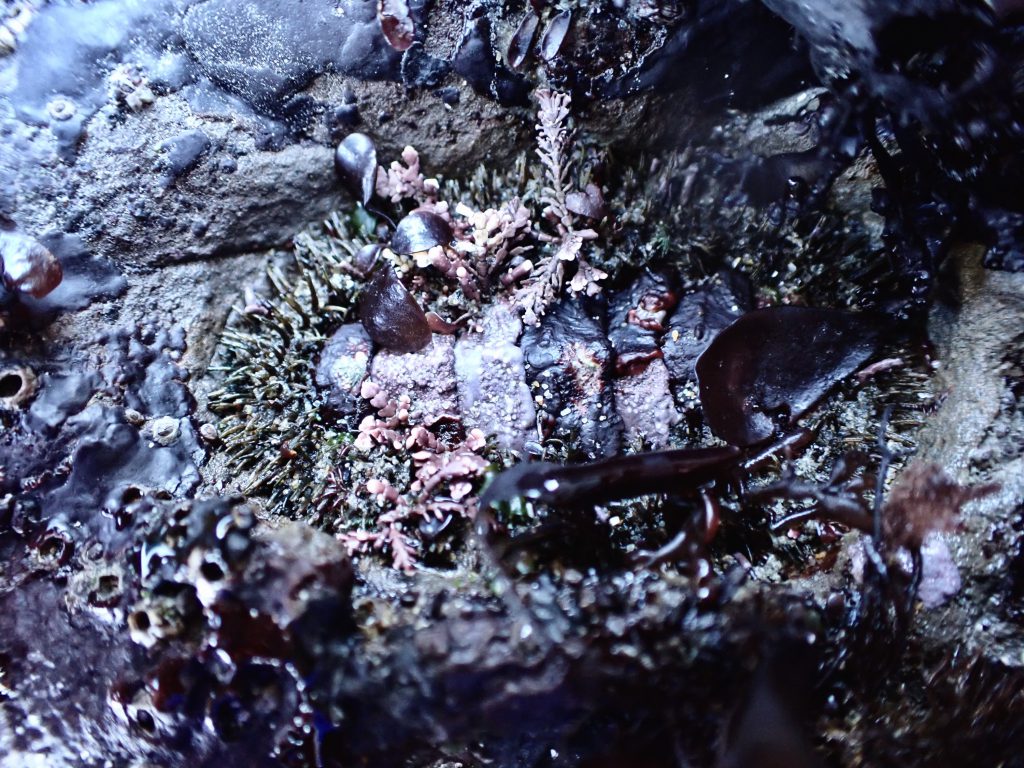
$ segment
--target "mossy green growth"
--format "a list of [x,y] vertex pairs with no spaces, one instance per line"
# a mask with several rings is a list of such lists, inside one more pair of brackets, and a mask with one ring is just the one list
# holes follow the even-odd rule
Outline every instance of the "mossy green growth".
[[361,283],[346,266],[357,249],[367,242],[357,232],[361,228],[355,213],[345,216],[336,213],[315,230],[297,235],[287,276],[277,264],[268,268],[266,296],[252,298],[247,306],[233,308],[212,370],[224,374],[223,385],[209,396],[209,409],[220,417],[219,434],[243,494],[265,497],[268,511],[292,518],[313,519],[320,513],[331,470],[353,438],[354,425],[324,418],[323,397],[314,384],[314,368],[326,338],[342,323],[352,320]]

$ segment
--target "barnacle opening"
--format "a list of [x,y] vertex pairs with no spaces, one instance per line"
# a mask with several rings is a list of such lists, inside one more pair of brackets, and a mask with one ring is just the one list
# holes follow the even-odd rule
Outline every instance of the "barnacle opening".
[[17,366],[0,370],[0,405],[6,409],[13,409],[22,407],[34,396],[37,386],[37,378],[35,374],[30,368],[23,366]]

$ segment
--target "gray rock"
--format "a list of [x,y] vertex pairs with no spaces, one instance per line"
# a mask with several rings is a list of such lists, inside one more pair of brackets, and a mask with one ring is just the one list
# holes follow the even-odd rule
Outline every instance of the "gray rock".
[[81,411],[89,401],[98,382],[97,377],[91,374],[69,373],[65,375],[59,375],[52,373],[44,373],[40,380],[40,392],[31,406],[28,417],[29,424],[35,429],[51,434],[69,417]]
[[[962,586],[949,602],[923,615],[918,630],[927,643],[943,648],[954,636],[957,643],[1009,664],[1020,665],[1023,639],[1020,623],[1012,619],[1011,571],[1016,561],[1006,545],[993,546],[996,541],[1021,541],[1015,526],[1024,497],[1024,422],[1019,415],[1020,369],[1011,362],[1020,355],[1020,330],[1024,325],[1024,275],[990,272],[982,269],[983,248],[966,246],[952,255],[953,267],[959,272],[961,306],[956,313],[941,308],[934,312],[930,328],[942,358],[940,373],[945,399],[921,432],[917,459],[939,463],[960,483],[996,483],[999,490],[965,507],[961,532],[944,537]],[[934,572],[951,574],[949,567],[938,567]],[[943,566],[938,559],[932,565]]]
[[696,361],[719,332],[734,321],[750,307],[749,293],[744,295],[743,286],[733,285],[732,274],[722,273],[714,277],[705,285],[681,298],[675,310],[668,320],[666,331],[661,342],[664,359],[673,383],[678,386],[696,379],[694,367]]
[[[374,136],[385,164],[407,144],[417,146],[434,174],[473,162],[479,156],[509,157],[519,148],[497,117],[501,108],[466,90],[455,111],[428,92],[407,93],[397,82],[400,56],[387,45],[376,19],[376,3],[348,0],[340,10],[334,2],[232,2],[181,0],[103,0],[85,5],[38,7],[14,54],[0,60],[0,213],[16,220],[26,234],[36,237],[48,232],[76,233],[95,255],[142,267],[264,250],[285,244],[303,224],[321,220],[343,199],[331,169],[331,126],[319,116],[339,103],[358,109],[363,118],[362,129]],[[138,78],[148,97],[131,105],[119,87],[126,71]],[[528,137],[528,126],[515,135]]]
[[369,336],[360,323],[350,323],[342,326],[334,333],[324,346],[316,369],[315,378],[317,385],[327,392],[327,404],[341,414],[351,414],[357,412],[361,400],[359,394],[360,386],[367,374],[372,344]]
[[506,449],[520,451],[535,433],[536,410],[527,384],[522,351],[516,343],[523,327],[519,317],[506,303],[495,303],[484,314],[481,330],[467,333],[459,338],[455,347],[455,366],[463,423],[467,429],[476,428],[493,437],[498,445]]
[[[199,399],[223,377],[206,369],[225,316],[238,287],[264,270],[267,250],[288,242],[303,225],[321,218],[341,200],[332,171],[329,135],[313,118],[319,106],[355,105],[385,164],[406,143],[416,146],[431,173],[459,171],[484,159],[493,168],[520,150],[531,121],[517,121],[449,76],[445,83],[461,98],[444,101],[376,78],[374,67],[395,60],[372,33],[375,2],[359,4],[350,36],[331,37],[347,23],[332,17],[330,1],[99,0],[87,4],[41,6],[17,53],[0,61],[0,214],[10,214],[35,238],[52,236],[77,249],[50,309],[62,313],[42,340],[55,367],[42,376],[30,413],[45,430],[70,422],[67,439],[81,440],[74,471],[45,504],[47,514],[74,513],[70,520],[98,527],[114,523],[95,510],[115,507],[142,487],[190,496],[199,482],[199,466],[212,486],[230,474],[222,465],[202,463],[189,418],[174,419],[182,432],[171,446],[148,446],[136,428],[143,417],[104,405],[119,387],[140,388],[129,380],[83,386],[70,372],[109,355],[102,340],[118,325],[142,325],[144,339],[176,323],[187,331],[188,346],[174,352],[196,377],[181,381],[163,364],[150,372],[167,393],[136,401],[147,416],[182,413],[181,395],[190,391]],[[977,258],[962,269],[966,291],[961,313],[936,322],[949,395],[922,435],[921,453],[971,481],[999,481],[1001,493],[973,505],[963,534],[948,537],[953,562],[925,559],[924,591],[935,585],[946,602],[921,616],[915,629],[927,647],[944,655],[954,644],[1020,665],[1020,621],[1008,618],[1008,576],[1019,541],[1011,516],[1022,500],[1018,381],[1006,356],[1024,316],[1021,281],[981,274]],[[109,705],[110,686],[138,664],[139,651],[118,643],[113,627],[65,614],[65,592],[49,579],[33,579],[3,595],[4,636],[27,648],[39,643],[40,616],[49,621],[46,642],[24,658],[40,671],[36,677],[10,675],[1,682],[21,685],[0,728],[0,765],[28,760],[25,743],[55,765],[79,765],[85,758],[174,764],[189,759],[131,734]],[[378,354],[373,373],[391,396],[410,396],[416,420],[427,421],[464,413],[516,447],[533,428],[533,399],[520,385],[526,362],[513,351],[516,333],[491,327],[487,318],[479,336],[439,337],[420,355]],[[654,363],[631,382],[607,378],[608,348],[585,346],[590,333],[601,337],[600,323],[580,323],[553,345],[534,337],[536,388],[553,421],[577,417],[572,406],[588,404],[583,416],[622,413],[629,440],[673,417],[663,387],[670,366]],[[157,99],[128,112],[108,91],[110,72],[120,64],[139,65]],[[638,101],[601,106],[608,141],[627,136],[640,124],[665,132]],[[323,537],[324,557],[294,529],[272,541],[286,567],[298,559],[312,568],[334,557],[337,544]],[[422,55],[433,73],[461,38],[461,17],[449,3],[449,25],[432,25]],[[478,643],[496,664],[507,660],[482,614],[475,631],[465,620],[455,625],[445,647]],[[387,637],[387,653],[414,659],[417,680],[435,674],[401,643],[431,637],[399,630],[368,637]],[[669,580],[661,592],[630,594],[630,604],[672,607],[685,598]],[[380,611],[412,625],[395,598],[408,584],[392,576]],[[851,177],[850,208],[866,212],[872,179]],[[231,26],[236,8],[268,35],[259,40],[238,35]],[[768,147],[780,124],[772,121],[755,141],[757,151],[788,151],[789,143]],[[607,593],[622,595],[651,575],[630,573]],[[70,691],[62,708],[50,701],[26,695],[31,691]],[[70,664],[60,648],[81,648],[88,663]],[[449,590],[449,576],[424,569],[422,585],[432,580]],[[677,355],[665,349],[685,373],[698,352]],[[680,316],[681,338],[704,316]],[[407,688],[397,687],[395,712],[408,706]],[[39,721],[23,744],[18,724]],[[64,711],[81,727],[74,733],[65,728]],[[444,610],[460,605],[445,591]],[[200,728],[190,738],[215,740]],[[108,364],[116,374],[126,367],[115,359]],[[7,462],[8,478],[24,474]],[[223,761],[246,759],[227,751]],[[368,695],[379,704],[379,684]],[[600,654],[588,668],[602,669]]]
[[363,79],[395,78],[398,74],[399,54],[390,48],[380,31],[375,2],[318,0],[303,2],[299,0],[210,0],[194,6],[186,12],[182,26],[186,47],[203,73],[259,110],[285,116],[288,99],[319,75],[331,70]]
[[200,156],[210,148],[211,144],[209,136],[201,130],[195,129],[178,135],[161,143],[156,149],[160,155],[158,166],[165,171],[168,185],[189,171],[198,163]]

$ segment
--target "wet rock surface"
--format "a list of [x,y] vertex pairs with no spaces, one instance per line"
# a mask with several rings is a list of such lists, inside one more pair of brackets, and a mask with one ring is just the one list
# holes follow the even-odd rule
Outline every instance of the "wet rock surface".
[[180,29],[187,51],[203,74],[259,111],[294,122],[312,117],[310,99],[295,98],[318,75],[332,71],[362,79],[393,79],[398,73],[399,54],[390,48],[381,34],[374,3],[346,2],[339,8],[327,2],[262,2],[258,0],[241,4],[207,0],[190,6],[183,16]]
[[455,365],[463,423],[468,429],[476,428],[493,437],[501,447],[521,452],[536,433],[536,408],[527,382],[522,349],[517,344],[522,331],[522,324],[514,310],[505,304],[495,304],[483,319],[481,331],[461,335],[455,345]]
[[604,308],[599,304],[588,305],[581,301],[568,301],[560,304],[535,327],[528,327],[523,336],[524,358],[527,380],[536,402],[543,430],[590,458],[610,456],[617,453],[621,445],[621,419],[615,411],[611,377],[613,361],[612,348],[604,328]]
[[921,457],[941,461],[959,478],[983,479],[1000,484],[999,492],[973,505],[974,513],[965,519],[963,535],[947,538],[964,587],[944,609],[929,615],[924,633],[934,639],[942,637],[942,621],[955,621],[964,633],[964,641],[972,647],[987,647],[997,659],[1016,666],[1019,653],[1012,639],[1017,631],[1005,622],[1014,612],[1015,598],[1009,598],[1003,608],[985,609],[977,599],[989,583],[995,583],[1000,604],[1012,593],[1013,552],[991,547],[1014,526],[1019,509],[1020,479],[1016,469],[1022,455],[1011,438],[995,459],[991,453],[994,433],[1013,434],[1015,419],[1006,410],[1006,393],[1019,385],[1015,366],[1005,361],[1017,358],[1016,346],[1003,344],[1013,338],[1008,324],[1020,311],[1020,276],[985,272],[982,268],[980,248],[960,250],[956,256],[962,279],[962,306],[955,323],[950,316],[936,317],[936,334],[950,355],[942,377],[948,384],[951,394],[922,438]]
[[[1019,104],[1020,15],[1009,4],[724,2],[595,4],[568,10],[536,4],[385,3],[402,33],[384,34],[377,2],[17,2],[0,12],[0,237],[22,232],[57,258],[63,280],[39,299],[11,277],[0,290],[0,765],[393,765],[532,768],[608,765],[721,765],[766,759],[856,766],[866,753],[894,766],[1019,757],[1024,601],[1021,340]],[[477,163],[503,168],[528,147],[530,91],[538,82],[573,92],[576,125],[634,160],[638,135],[655,153],[624,172],[589,145],[572,159],[601,191],[603,208],[577,190],[571,212],[603,239],[644,219],[665,228],[588,255],[610,276],[598,297],[564,296],[532,327],[490,294],[478,308],[449,292],[432,308],[469,316],[413,353],[371,347],[354,309],[365,280],[344,278],[336,252],[323,274],[281,256],[306,225],[351,202],[331,169],[335,144],[356,128],[372,136],[383,159],[411,143],[439,174],[465,177]],[[733,323],[773,307],[802,304],[883,318],[881,346],[842,334],[839,362],[796,333],[783,372],[759,365],[723,406],[743,427],[724,430],[698,398],[696,363]],[[872,511],[902,474],[910,451],[960,484],[990,488],[963,509],[957,529],[928,532],[916,566],[913,553],[829,518],[828,510]],[[224,369],[222,328],[236,303],[261,354],[248,359],[275,413],[240,406],[216,426],[210,396],[243,366]],[[406,409],[398,461],[352,462],[355,423],[374,409],[360,391],[365,375]],[[774,385],[816,438],[772,447],[782,422],[750,424]],[[247,482],[224,453],[228,444],[268,479],[298,477],[276,499],[254,486],[247,501],[232,495]],[[366,520],[385,520],[377,539],[330,526],[331,504],[342,498]],[[518,462],[495,507],[459,517],[490,474]],[[795,522],[755,494],[776,483],[815,513]],[[907,372],[919,347],[938,362],[934,403]],[[424,543],[415,567],[383,565],[379,551],[413,537]],[[419,489],[396,499],[397,468],[412,474]],[[386,240],[385,215],[360,232],[361,241]],[[439,209],[457,239],[469,226],[453,210]],[[755,357],[783,341],[774,337],[725,361]],[[462,192],[474,206],[487,179]],[[683,454],[636,453],[642,447],[682,449]]]
[[718,334],[750,308],[749,288],[741,283],[737,286],[731,284],[736,278],[730,279],[730,274],[715,275],[708,284],[682,296],[676,308],[667,319],[665,332],[661,344],[665,362],[674,384],[680,386],[696,381],[696,361]]

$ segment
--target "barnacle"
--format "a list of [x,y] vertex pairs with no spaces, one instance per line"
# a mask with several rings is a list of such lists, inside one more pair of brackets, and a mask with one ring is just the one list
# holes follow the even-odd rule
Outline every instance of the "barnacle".
[[37,378],[35,372],[27,366],[22,365],[12,366],[6,366],[0,367],[0,409],[10,410],[24,407],[32,398],[36,391],[37,385]]
[[40,243],[32,238],[17,232],[8,232],[0,230],[0,282],[7,290],[29,295],[35,298],[41,298],[52,292],[61,282],[63,275],[62,268],[58,260]]

